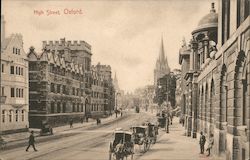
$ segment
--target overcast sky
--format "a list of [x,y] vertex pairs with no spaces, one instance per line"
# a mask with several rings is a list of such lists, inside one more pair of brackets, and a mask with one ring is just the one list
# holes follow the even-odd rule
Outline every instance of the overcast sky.
[[[217,12],[217,5],[216,0],[170,0],[162,1],[158,0],[116,1],[102,0],[94,1],[38,1],[16,1],[2,0],[2,14],[4,14],[6,22],[6,32],[7,36],[13,33],[22,33],[26,52],[31,45],[35,47],[37,52],[41,52],[42,40],[58,40],[64,37],[68,40],[84,40],[92,46],[92,64],[98,63],[111,65],[113,73],[116,72],[121,90],[132,91],[136,88],[150,84],[153,84],[153,71],[155,66],[155,62],[159,53],[161,37],[163,36],[165,50],[171,70],[175,68],[181,68],[178,64],[178,52],[184,36],[187,42],[190,40],[192,30],[197,26],[199,20],[208,13],[211,7],[211,2],[215,2],[215,7]],[[83,14],[75,15],[67,15],[63,14],[64,9],[81,9]],[[46,10],[60,11],[60,15],[54,15],[46,16]],[[39,16],[34,14],[34,10],[42,10],[45,14]]]

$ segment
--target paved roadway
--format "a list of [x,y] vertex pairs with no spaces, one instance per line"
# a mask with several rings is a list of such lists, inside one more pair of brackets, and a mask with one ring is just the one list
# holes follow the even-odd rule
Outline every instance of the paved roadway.
[[[62,132],[67,136],[59,139],[54,139],[49,141],[36,144],[36,148],[38,149],[38,152],[34,152],[32,146],[29,150],[29,152],[25,152],[25,147],[21,147],[1,152],[0,153],[0,157],[5,160],[67,160],[107,160],[109,155],[108,153],[109,147],[109,143],[112,139],[112,133],[115,129],[120,127],[124,129],[129,129],[133,125],[138,125],[148,120],[153,120],[154,116],[150,114],[142,113],[137,114],[135,113],[126,113],[122,119],[115,120],[111,122],[103,124],[99,127],[93,127],[88,129],[84,128],[80,128]],[[137,150],[134,158],[142,156],[138,149]],[[72,133],[72,135],[68,137],[69,133]]]

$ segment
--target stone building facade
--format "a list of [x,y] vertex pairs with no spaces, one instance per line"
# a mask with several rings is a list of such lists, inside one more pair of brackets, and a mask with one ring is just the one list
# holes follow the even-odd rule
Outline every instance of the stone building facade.
[[[183,87],[182,104],[183,112],[186,117],[185,125],[186,129],[186,135],[196,138],[199,131],[204,131],[207,136],[214,133],[215,141],[213,151],[214,155],[218,155],[225,159],[240,160],[249,159],[249,149],[250,109],[250,55],[250,27],[249,4],[248,0],[231,1],[225,0],[220,0],[217,15],[213,3],[209,14],[205,16],[200,20],[197,28],[192,33],[193,37],[188,46],[184,43],[180,51],[180,64],[182,64],[182,69]],[[183,68],[188,67],[188,70]]]
[[115,89],[112,76],[112,70],[110,65],[102,65],[99,63],[96,65],[97,71],[100,75],[103,75],[104,81],[104,93],[105,103],[104,108],[105,114],[110,114],[114,111],[115,103]]
[[43,50],[41,54],[36,53],[32,46],[28,54],[29,64],[29,96],[30,111],[29,118],[30,126],[36,128],[40,128],[42,121],[46,121],[53,126],[60,126],[68,123],[69,119],[73,119],[74,122],[78,121],[85,116],[91,113],[91,72],[90,68],[91,64],[91,46],[83,41],[77,42],[65,41],[65,39],[61,39],[60,42],[58,41],[43,42]]
[[[0,105],[0,133],[4,134],[23,131],[27,131],[29,126],[28,118],[29,108],[28,80],[28,61],[25,52],[23,48],[23,42],[22,35],[18,34],[13,34],[8,37],[2,37],[1,44],[1,65],[0,80],[1,84],[0,97],[1,98]],[[0,32],[4,34],[4,30]]]
[[99,62],[96,66],[92,66],[91,68],[92,76],[92,85],[91,108],[91,117],[100,117],[108,115],[112,113],[114,109],[115,104],[114,103],[114,98],[115,92],[112,80],[112,76],[111,67],[106,65],[101,65]]

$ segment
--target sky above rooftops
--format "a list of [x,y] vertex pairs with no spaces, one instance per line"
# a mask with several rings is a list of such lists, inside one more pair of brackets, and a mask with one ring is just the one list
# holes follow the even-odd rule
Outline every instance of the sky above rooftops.
[[[120,88],[127,91],[132,91],[136,88],[151,84],[153,84],[153,73],[159,53],[161,41],[163,35],[165,54],[168,58],[168,62],[171,69],[180,68],[178,61],[179,50],[184,36],[188,43],[191,37],[191,33],[195,28],[202,17],[209,13],[210,9],[211,3],[215,1],[215,8],[217,12],[218,4],[216,0],[168,0],[164,1],[160,0],[139,0],[135,1],[125,0],[115,1],[107,0],[103,1],[99,0],[89,1],[44,1],[37,0],[33,1],[27,0],[22,0],[14,1],[2,0],[2,10],[6,23],[6,35],[13,33],[22,33],[24,42],[24,48],[28,53],[28,49],[31,45],[35,47],[36,52],[40,52],[43,40],[59,40],[64,37],[68,40],[84,40],[92,46],[92,64],[96,64],[100,62],[103,64],[111,65],[113,73],[116,72]],[[74,15],[64,14],[64,9],[71,10],[81,10],[83,14],[78,14]],[[47,10],[55,12],[59,10],[60,15],[55,14],[47,16]],[[43,16],[34,13],[35,10],[44,12]]]

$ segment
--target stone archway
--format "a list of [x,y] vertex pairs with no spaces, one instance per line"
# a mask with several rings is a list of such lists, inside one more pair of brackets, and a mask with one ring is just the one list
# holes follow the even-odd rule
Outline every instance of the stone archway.
[[219,102],[215,113],[216,117],[216,128],[214,128],[215,140],[215,151],[218,155],[222,155],[225,154],[227,144],[226,140],[227,128],[227,116],[228,112],[227,103],[227,94],[228,96],[227,89],[227,68],[225,64],[224,63],[221,67],[220,71],[219,84],[220,89],[219,90]]
[[[236,127],[238,126],[242,126],[247,124],[247,113],[246,115],[247,110],[246,101],[248,100],[247,91],[248,88],[247,81],[248,80],[246,74],[247,69],[246,68],[246,56],[244,51],[240,51],[237,57],[235,68],[234,81],[234,100],[235,98],[234,105],[234,112],[233,116],[234,120],[233,127],[237,129],[234,130],[240,131],[241,130]],[[245,154],[244,141],[242,144],[241,140],[244,135],[239,136],[236,131],[232,134],[234,135],[233,142],[233,153],[232,155],[233,159],[242,159],[243,156],[245,160]]]
[[204,119],[205,121],[204,116],[204,89],[202,84],[201,94],[200,99],[200,117],[201,121],[200,126],[200,131],[203,131],[204,133]]
[[214,114],[214,110],[215,94],[215,86],[213,78],[211,81],[210,92],[210,108],[209,123],[210,123],[209,130],[210,133],[214,134],[214,121],[215,117]]
[[208,130],[209,126],[208,128],[208,122],[209,118],[208,115],[209,117],[208,112],[209,103],[208,105],[209,101],[209,99],[208,95],[209,97],[208,92],[209,92],[208,89],[208,85],[206,82],[205,89],[205,98],[204,96],[205,100],[205,116],[204,114],[205,122],[205,127],[204,125],[205,129],[205,133],[208,134]]

